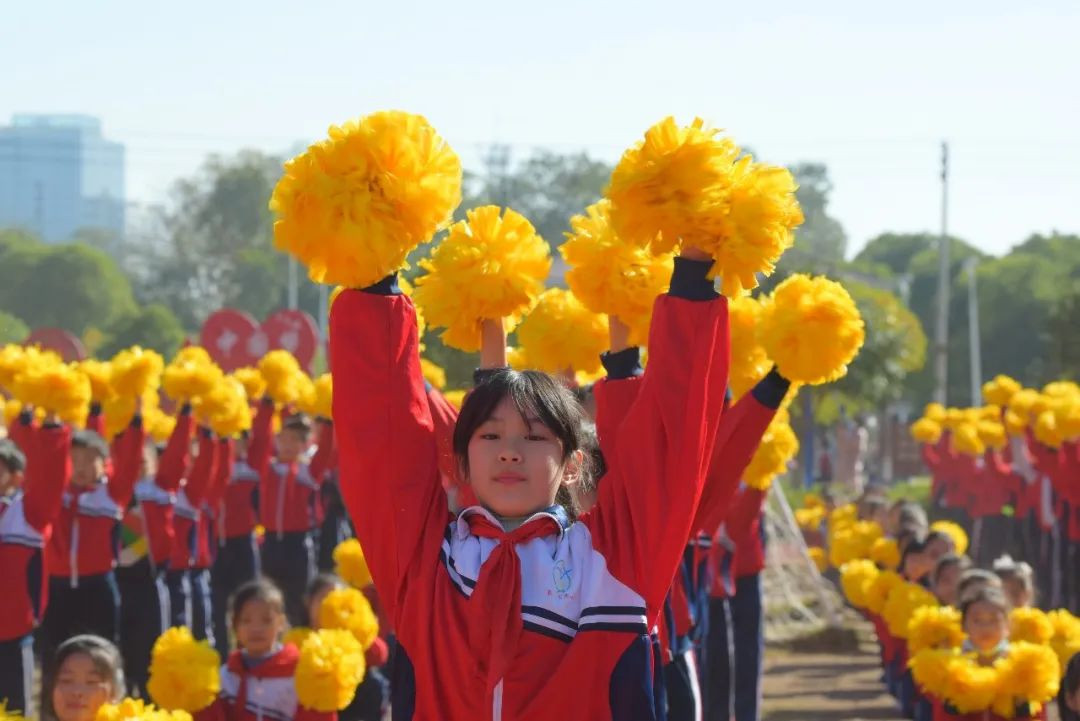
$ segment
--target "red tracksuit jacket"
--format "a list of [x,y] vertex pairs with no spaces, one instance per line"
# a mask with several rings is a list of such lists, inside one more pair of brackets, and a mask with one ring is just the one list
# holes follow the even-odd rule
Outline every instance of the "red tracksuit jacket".
[[739,493],[725,520],[717,532],[710,559],[710,596],[714,598],[727,598],[734,594],[733,580],[760,573],[764,566],[764,549],[760,536],[761,513],[767,495],[761,490],[744,487]]
[[219,502],[216,517],[218,541],[222,543],[227,539],[252,536],[258,521],[257,513],[260,470],[268,465],[272,452],[272,440],[271,436],[274,413],[274,403],[267,398],[259,403],[253,423],[246,457],[236,458],[228,483]]
[[98,484],[87,487],[76,487],[69,484],[62,496],[62,507],[45,551],[50,576],[70,579],[71,587],[77,587],[79,577],[105,574],[115,567],[118,551],[115,531],[131,499],[135,482],[140,470],[145,433],[140,416],[136,416],[129,427],[116,440],[113,447],[113,472],[105,476]]
[[199,532],[202,537],[198,545],[197,556],[193,565],[198,569],[210,568],[214,561],[217,547],[224,540],[219,536],[220,522],[218,515],[223,507],[223,500],[233,473],[235,458],[234,439],[221,437],[218,441],[215,470],[210,486],[203,504],[202,515]]
[[174,531],[175,537],[170,558],[170,570],[189,569],[199,555],[201,545],[203,555],[207,554],[206,545],[206,533],[200,533],[200,525],[205,522],[202,518],[202,506],[216,472],[217,457],[219,445],[208,428],[199,428],[198,452],[186,483],[178,492],[174,512]]
[[180,482],[186,471],[194,422],[190,407],[184,407],[177,417],[176,424],[160,460],[155,477],[142,479],[135,485],[134,498],[142,517],[144,533],[148,541],[149,555],[154,568],[159,569],[166,567],[173,551],[174,537],[174,507]]
[[232,652],[220,671],[221,691],[218,699],[207,708],[193,715],[196,721],[334,721],[338,714],[313,711],[300,705],[297,696],[294,679],[295,670],[299,657],[296,647],[291,644],[286,644],[269,657],[248,669],[241,651]]
[[[393,702],[396,716],[417,721],[503,719],[514,721],[641,718],[652,705],[652,651],[648,631],[657,618],[689,534],[723,400],[728,362],[727,305],[710,291],[700,294],[705,268],[696,287],[680,279],[679,261],[672,285],[695,301],[673,293],[657,299],[651,330],[651,357],[638,399],[622,424],[595,509],[573,524],[558,506],[536,514],[503,542],[486,536],[499,522],[478,506],[451,518],[439,476],[436,442],[418,356],[415,310],[406,295],[346,290],[337,299],[331,313],[331,368],[335,369],[334,410],[340,453],[342,491],[399,642]],[[509,585],[494,587],[484,563],[498,574],[509,568],[520,575],[520,614],[500,591],[517,586],[512,576],[498,579]]]
[[264,463],[260,458],[256,470],[260,471],[259,502],[259,516],[268,534],[281,534],[295,532],[308,532],[317,526],[317,520],[315,510],[319,488],[323,480],[330,459],[334,453],[334,431],[331,423],[322,423],[320,429],[317,449],[310,463],[300,461],[290,464],[275,460]]
[[52,526],[59,513],[61,496],[70,474],[70,431],[64,426],[47,426],[39,429],[28,427],[19,430],[11,429],[27,459],[24,490],[0,501],[0,574],[5,588],[0,594],[0,642],[15,640],[31,633],[43,615],[47,599],[47,565],[44,560],[44,549],[51,534]]

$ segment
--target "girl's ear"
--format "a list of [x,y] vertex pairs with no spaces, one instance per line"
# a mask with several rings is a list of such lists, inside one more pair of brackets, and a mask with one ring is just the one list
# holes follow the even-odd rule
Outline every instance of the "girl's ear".
[[564,466],[563,473],[563,484],[569,486],[576,485],[581,479],[581,475],[585,458],[584,451],[579,449],[571,453]]

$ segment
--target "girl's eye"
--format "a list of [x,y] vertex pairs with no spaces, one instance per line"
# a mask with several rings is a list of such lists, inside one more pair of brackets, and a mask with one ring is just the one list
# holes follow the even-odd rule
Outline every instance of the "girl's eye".
[[479,435],[482,440],[497,440],[499,437],[497,433],[483,433]]
[[548,440],[546,436],[535,434],[530,435],[526,436],[526,440],[533,441],[544,441]]

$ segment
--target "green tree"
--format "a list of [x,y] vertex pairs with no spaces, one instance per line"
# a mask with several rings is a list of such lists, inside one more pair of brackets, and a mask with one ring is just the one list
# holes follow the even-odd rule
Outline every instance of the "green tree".
[[8,313],[0,311],[0,345],[11,343],[23,343],[30,334],[30,328],[20,319]]
[[110,357],[121,350],[136,345],[155,350],[167,358],[172,357],[184,342],[185,334],[184,329],[174,313],[163,305],[151,304],[119,319],[107,330],[105,343],[98,349],[97,354],[102,357]]
[[[909,273],[914,257],[925,251],[936,250],[938,243],[938,236],[927,233],[906,234],[884,233],[870,240],[855,257],[856,262],[886,266],[896,277]],[[954,238],[953,242],[959,240]]]

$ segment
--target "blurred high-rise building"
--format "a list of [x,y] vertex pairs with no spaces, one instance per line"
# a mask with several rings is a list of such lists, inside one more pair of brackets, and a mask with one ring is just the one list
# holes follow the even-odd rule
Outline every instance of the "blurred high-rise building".
[[124,145],[104,139],[99,119],[85,115],[15,114],[10,126],[0,126],[0,226],[16,227],[32,231],[48,242],[63,242],[81,228],[103,229],[121,236],[124,232],[125,204]]

